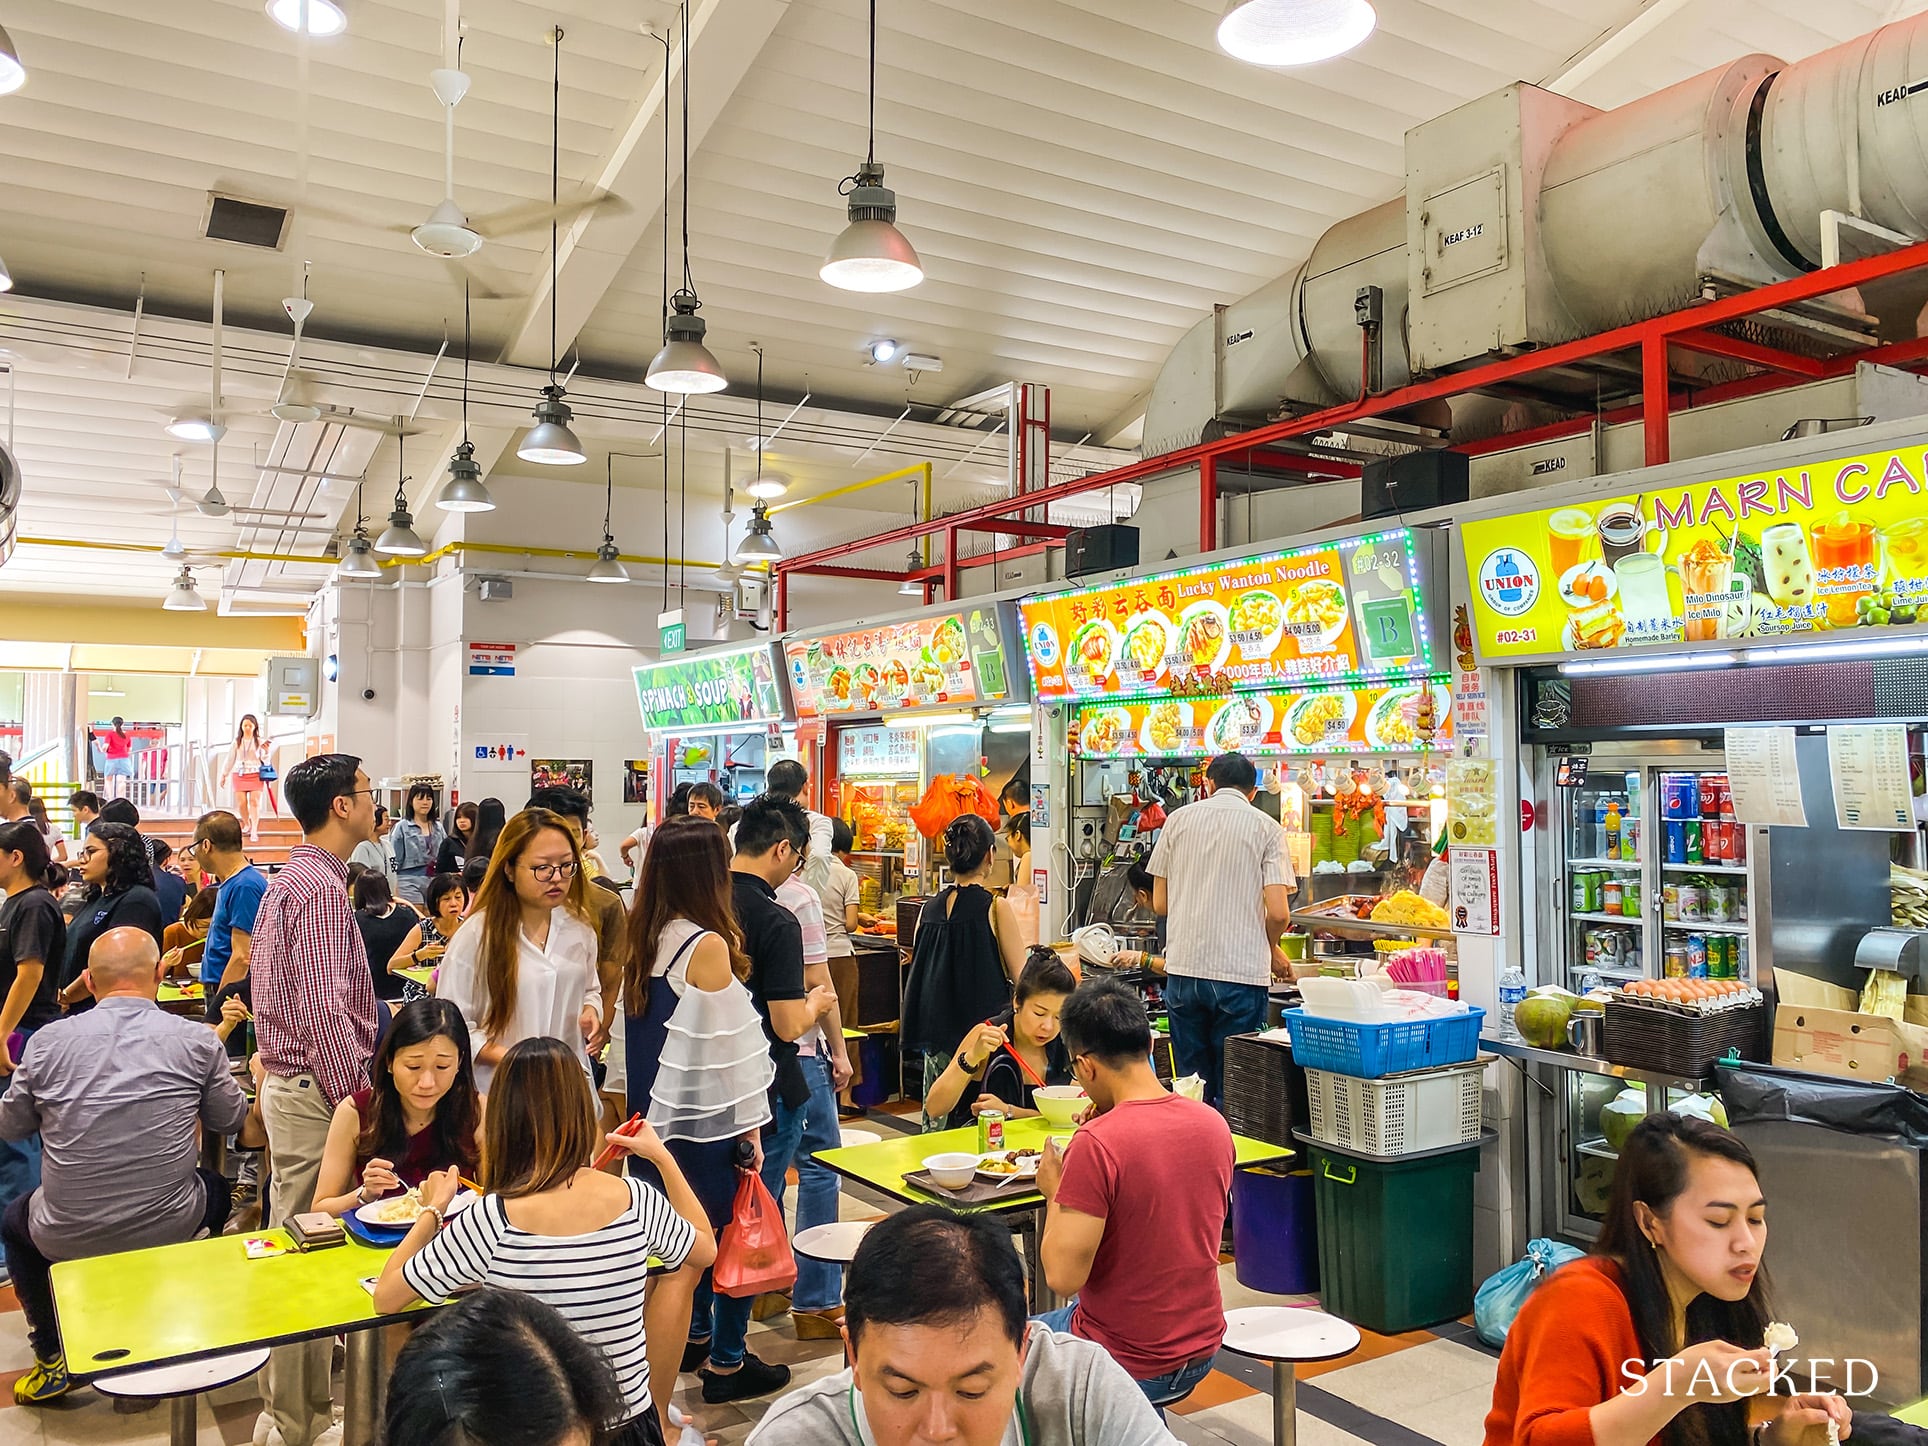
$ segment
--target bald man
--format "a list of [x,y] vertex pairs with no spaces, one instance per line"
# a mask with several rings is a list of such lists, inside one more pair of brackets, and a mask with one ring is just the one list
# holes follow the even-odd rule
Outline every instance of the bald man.
[[70,1390],[49,1281],[52,1262],[180,1242],[222,1230],[230,1210],[230,1186],[222,1176],[198,1168],[198,1126],[222,1135],[239,1129],[249,1109],[220,1040],[207,1025],[163,1013],[154,1001],[163,970],[154,938],[143,929],[121,928],[105,932],[93,945],[83,977],[97,1002],[95,1009],[45,1026],[30,1041],[0,1103],[0,1139],[19,1140],[38,1131],[43,1151],[41,1187],[13,1203],[0,1218],[0,1237],[27,1324],[36,1366],[14,1386],[17,1403],[42,1404]]

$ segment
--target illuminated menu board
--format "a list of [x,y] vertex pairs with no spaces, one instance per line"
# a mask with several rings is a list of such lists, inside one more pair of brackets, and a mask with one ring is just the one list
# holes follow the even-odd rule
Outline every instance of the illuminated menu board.
[[1004,701],[1011,693],[996,611],[990,606],[878,625],[816,638],[790,638],[783,645],[792,691],[800,718],[831,717],[940,706],[967,706]]
[[1425,675],[1433,669],[1416,551],[1410,531],[1399,529],[1237,561],[1183,570],[1101,588],[1027,598],[1020,606],[1026,650],[1038,699],[1150,696],[1205,696],[1298,682]]
[[1204,757],[1230,751],[1250,753],[1415,753],[1446,745],[1452,738],[1451,692],[1444,682],[1425,680],[1369,688],[1337,688],[1285,693],[1241,692],[1221,699],[1153,699],[1091,703],[1079,708],[1066,729],[1071,755],[1083,759]]
[[780,693],[769,644],[756,644],[746,648],[684,654],[633,669],[643,726],[653,732],[710,731],[729,724],[754,729],[782,719]]

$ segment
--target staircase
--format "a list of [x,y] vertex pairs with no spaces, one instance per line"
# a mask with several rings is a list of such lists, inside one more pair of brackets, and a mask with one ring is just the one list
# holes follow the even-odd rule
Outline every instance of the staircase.
[[[301,841],[301,831],[292,817],[286,813],[276,814],[270,811],[263,814],[259,827],[259,842],[255,844],[244,843],[243,851],[250,861],[265,870],[286,863],[289,850]],[[140,828],[143,835],[164,840],[178,850],[185,848],[193,839],[197,819],[144,816]]]

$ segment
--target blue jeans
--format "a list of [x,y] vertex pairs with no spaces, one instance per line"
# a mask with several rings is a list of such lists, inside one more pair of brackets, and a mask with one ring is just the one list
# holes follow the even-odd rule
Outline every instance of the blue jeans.
[[[1175,1402],[1189,1394],[1212,1368],[1211,1360],[1188,1364],[1160,1376],[1136,1381],[1150,1403],[1159,1409],[1162,1418],[1164,1404]],[[1033,1321],[1055,1332],[1072,1334],[1071,1322],[1076,1303],[1075,1297],[1070,1303],[1054,1311],[1031,1317]]]
[[[836,1174],[813,1160],[814,1151],[837,1148],[841,1142],[836,1096],[832,1088],[827,1057],[803,1055],[797,1060],[811,1091],[803,1107],[794,1110],[778,1104],[772,1135],[766,1141],[762,1181],[782,1206],[787,1171],[794,1160],[799,1176],[794,1226],[791,1234],[838,1220],[840,1184]],[[798,1278],[792,1295],[793,1310],[819,1313],[833,1309],[841,1302],[841,1265],[798,1255]]]
[[755,1297],[733,1297],[713,1292],[711,1271],[702,1274],[693,1295],[691,1325],[692,1340],[703,1339],[700,1326],[709,1324],[710,1363],[725,1370],[741,1365],[746,1351],[746,1341]]
[[1222,1108],[1224,1044],[1229,1036],[1258,1031],[1264,1027],[1268,996],[1266,986],[1229,983],[1180,975],[1168,975],[1165,989],[1176,1076],[1199,1075],[1205,1082],[1205,1100],[1216,1108]]

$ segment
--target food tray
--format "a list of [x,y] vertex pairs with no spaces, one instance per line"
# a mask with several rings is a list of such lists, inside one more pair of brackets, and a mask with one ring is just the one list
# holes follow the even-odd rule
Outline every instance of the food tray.
[[1226,1119],[1234,1134],[1289,1148],[1292,1126],[1302,1122],[1306,1108],[1303,1082],[1304,1070],[1298,1067],[1289,1049],[1250,1034],[1229,1036],[1225,1042],[1222,1092]]
[[1382,896],[1375,894],[1342,894],[1293,911],[1293,919],[1330,920],[1351,923],[1372,921],[1360,918],[1351,911],[1362,901],[1376,907]]
[[1367,1079],[1315,1069],[1306,1071],[1308,1090],[1308,1134],[1318,1143],[1386,1158],[1474,1142],[1480,1138],[1482,1119],[1482,1077],[1485,1062],[1475,1062],[1377,1079]]
[[1762,1002],[1701,1015],[1613,998],[1605,1007],[1602,1056],[1613,1064],[1692,1079],[1712,1076],[1714,1063],[1735,1049],[1743,1060],[1766,1061],[1767,1011]]
[[1300,1066],[1369,1078],[1471,1061],[1476,1055],[1484,1009],[1470,1006],[1464,1015],[1384,1022],[1367,1022],[1318,1018],[1300,1009],[1285,1011],[1284,1022],[1292,1038],[1294,1058]]

